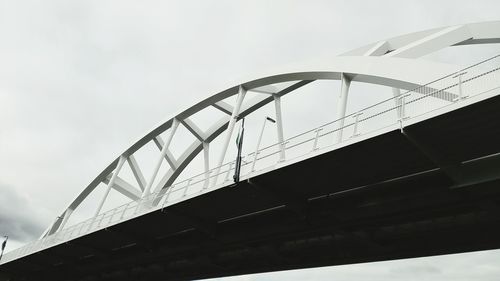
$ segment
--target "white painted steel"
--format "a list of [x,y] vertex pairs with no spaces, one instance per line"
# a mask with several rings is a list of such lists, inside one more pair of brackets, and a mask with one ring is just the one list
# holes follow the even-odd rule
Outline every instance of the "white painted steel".
[[108,185],[104,195],[101,201],[96,210],[94,217],[96,217],[99,213],[106,200],[109,193],[114,184],[117,177],[117,176],[126,160],[126,157],[122,156],[120,156],[116,169],[111,178]]
[[141,191],[144,191],[145,186],[146,188],[147,183],[141,170],[134,156],[133,155],[129,155],[127,158],[127,161],[138,184]]
[[276,126],[278,139],[278,143],[280,143],[280,161],[284,161],[285,157],[284,137],[283,126],[282,116],[281,103],[281,97],[275,94],[273,95],[275,107],[276,122]]
[[402,118],[401,111],[402,103],[402,99],[398,98],[401,96],[401,90],[397,88],[392,88],[393,96],[395,101],[395,105],[397,108],[397,118],[400,119]]
[[210,177],[210,173],[209,154],[209,143],[205,142],[203,142],[204,159],[205,175],[205,179],[204,188],[207,188],[209,184]]
[[[221,154],[218,163],[217,167],[222,166],[228,147],[229,143],[231,139],[235,124],[239,117],[240,109],[244,99],[246,93],[246,89],[241,85],[239,87],[236,104],[233,110],[227,129],[226,137],[223,146]],[[215,175],[213,182],[213,185],[216,185],[217,183],[218,174],[220,170],[219,168],[216,168]]]
[[[158,160],[153,172],[148,183],[147,184],[143,192],[142,197],[148,196],[150,193],[150,191],[159,170],[164,157],[167,155],[168,148],[178,127],[179,123],[178,119],[174,118],[172,127],[168,137],[167,141],[163,146],[160,155],[159,160]],[[177,169],[176,165],[172,165],[172,168]]]
[[337,143],[341,142],[342,141],[344,122],[346,113],[348,96],[350,86],[351,82],[351,78],[349,77],[344,73],[342,73],[341,76],[341,86],[340,93],[337,104],[337,120],[341,120],[339,122],[339,130],[337,131],[336,142]]
[[[20,249],[7,253],[4,263],[16,258],[41,250],[118,223],[125,220],[145,214],[193,197],[226,186],[225,182],[198,192],[191,192],[189,188],[199,182],[204,182],[206,178],[205,173],[203,173],[173,185],[168,189],[168,193],[154,193],[140,200],[129,203],[101,214],[95,218],[85,221],[44,238],[36,241]],[[316,150],[311,150],[309,144],[323,138],[328,138],[328,136],[337,132],[339,120],[333,121],[288,139],[289,144],[286,148],[288,153],[297,147],[304,147],[301,154],[288,158],[283,162],[278,162],[272,165],[253,172],[249,171],[242,176],[242,180],[318,155],[390,131],[399,126],[395,118],[383,118],[384,113],[396,116],[397,109],[394,105],[394,99],[390,98],[345,117],[344,129],[354,126],[355,123],[347,123],[348,119],[359,116],[358,121],[361,125],[373,119],[377,120],[378,126],[369,131],[365,131],[356,138],[349,138],[338,144],[318,146]],[[416,103],[425,103],[424,107],[420,106],[417,112],[400,121],[403,126],[436,116],[500,94],[500,55],[494,58],[496,65],[491,69],[479,72],[463,81],[463,85],[473,85],[475,91],[469,91],[470,97],[456,102],[448,102],[443,105],[435,107],[428,106],[428,101],[435,100],[436,91],[442,91],[451,87],[458,92],[458,83],[452,74],[432,83],[434,88],[439,89],[423,96],[420,89],[415,89],[402,94],[399,98],[406,97],[404,105],[409,108],[415,107]],[[259,149],[261,159],[280,153],[279,142],[271,146]],[[234,161],[220,166],[221,174],[231,171]],[[163,203],[159,205],[153,204],[159,195]],[[174,199],[169,199],[177,193],[181,194]],[[429,86],[424,84],[421,88]],[[251,164],[245,163],[244,166]]]
[[[458,69],[453,66],[405,59],[369,57],[362,58],[358,57],[339,57],[324,65],[325,60],[320,61],[324,63],[311,62],[289,67],[277,73],[289,73],[284,74],[265,76],[261,79],[253,80],[243,84],[249,89],[261,87],[274,83],[295,80],[335,79],[340,79],[342,73],[353,73],[352,81],[380,84],[402,89],[411,89],[440,75],[444,75]],[[407,35],[386,40],[369,46],[361,53],[355,50],[346,55],[382,55],[391,49],[405,46],[441,30],[436,29],[428,31]],[[194,113],[210,105],[228,114],[233,113],[235,108],[221,100],[235,94],[239,86],[233,86],[217,94],[176,115],[178,119],[184,120],[184,116],[188,117]],[[471,43],[491,42],[500,38],[498,30],[499,22],[483,23],[465,25],[474,39],[476,37],[479,41],[467,41]],[[153,130],[129,148],[126,152],[130,155],[153,138],[155,141],[159,133],[171,127],[173,118]],[[89,193],[93,191],[98,183],[112,171],[112,166],[117,164],[112,163],[72,202],[68,208],[76,208]],[[176,171],[169,171],[160,182],[164,185],[159,185],[155,191],[171,184],[182,168]],[[201,151],[202,142],[198,144],[194,143],[182,157],[185,161],[194,158],[193,154]],[[214,126],[206,138],[210,141],[221,133],[221,127]],[[254,105],[261,106],[264,100],[257,101],[246,107],[251,110]],[[219,120],[218,124],[224,124],[225,120]],[[171,159],[168,163],[174,166]],[[167,161],[172,158],[167,156]],[[318,69],[325,69],[319,72]]]
[[[377,42],[351,51],[341,56],[329,59],[321,59],[293,65],[254,77],[263,77],[256,79],[248,79],[234,83],[229,87],[216,87],[224,91],[208,91],[215,94],[163,122],[134,143],[100,173],[69,205],[47,230],[43,238],[11,254],[7,253],[5,260],[47,247],[123,220],[174,202],[173,197],[180,192],[186,198],[190,198],[189,188],[198,183],[204,184],[210,180],[214,184],[203,193],[223,185],[226,181],[218,182],[217,177],[221,174],[229,175],[233,168],[233,161],[223,164],[226,151],[236,120],[246,116],[270,102],[275,102],[278,136],[278,144],[260,149],[259,161],[278,154],[281,163],[270,167],[285,165],[297,157],[302,157],[300,149],[307,146],[308,153],[319,153],[326,147],[320,142],[327,136],[337,135],[337,140],[343,141],[339,145],[353,140],[342,140],[342,131],[352,130],[352,135],[362,135],[391,125],[399,118],[401,126],[427,112],[432,112],[444,107],[467,102],[477,94],[488,95],[498,87],[498,68],[485,73],[474,67],[467,69],[463,75],[453,78],[449,74],[461,70],[458,66],[414,59],[448,46],[473,44],[500,43],[500,21],[439,28],[404,35]],[[313,80],[342,80],[341,104],[347,103],[349,83],[361,82],[388,86],[394,89],[395,97],[351,115],[345,116],[345,107],[339,104],[339,119],[284,141],[280,98]],[[142,193],[143,198],[97,216],[94,221],[86,221],[57,232],[63,228],[71,214],[92,191],[102,182],[112,181],[112,177],[116,174],[115,182],[120,180],[117,168],[124,154]],[[161,151],[157,167],[147,183],[133,154],[150,142],[155,142]],[[167,149],[180,122],[195,136],[196,140],[176,159]],[[208,107],[213,107],[227,114],[205,131],[201,130],[190,116]],[[204,172],[185,181],[174,183],[177,177],[202,149],[206,157]],[[226,136],[223,149],[215,168],[208,167],[208,144],[225,130]],[[157,185],[153,185],[163,158],[167,160],[171,168],[164,174]],[[243,102],[246,90],[268,94]],[[277,89],[274,84],[296,80],[294,85],[282,90]],[[165,144],[159,136],[169,128],[171,132]],[[237,101],[234,106],[227,103],[225,99],[237,94]],[[135,192],[126,188],[131,187],[122,183],[122,191],[133,197]],[[244,163],[242,168],[247,168],[245,178],[251,170],[248,162]],[[429,84],[424,84],[440,77],[446,77]],[[139,208],[140,204],[150,208]],[[461,100],[466,96],[470,96],[467,100]],[[409,92],[400,94],[401,90]],[[263,170],[257,169],[254,174]]]
[[[262,140],[263,135],[265,128],[265,126],[268,120],[268,117],[266,116],[265,115],[263,123],[258,139],[256,146],[252,163],[251,171],[253,172],[255,169],[255,163],[256,165],[260,145]],[[279,143],[282,143],[282,141],[279,141]],[[282,148],[280,148],[280,151],[282,151]],[[281,152],[280,153],[281,155]]]
[[[342,72],[337,69],[344,69],[353,70],[351,65],[376,64],[375,60],[379,60],[382,69],[399,68],[410,65],[404,69],[425,68],[424,65],[436,71],[433,76],[427,72],[419,76],[412,73],[379,71],[365,66],[363,72],[354,76],[353,81],[372,83],[389,86],[393,86],[404,89],[412,89],[426,81],[436,78],[438,74],[446,74],[454,71],[458,67],[427,62],[423,63],[404,59],[385,59],[370,57],[364,62],[357,60],[360,58],[342,58],[339,62],[339,68],[331,68],[327,71],[316,71],[294,72],[270,76],[244,83],[246,87],[254,87],[268,83],[277,83],[289,81],[298,81],[295,86],[291,86],[291,91],[317,79],[326,79],[339,80]],[[175,119],[184,119],[207,107],[212,106],[226,113],[234,112],[234,108],[221,100],[237,93],[239,86],[227,88],[227,89],[215,95],[176,115],[176,117],[168,120],[155,128],[127,149],[123,154],[131,155],[150,141],[154,141],[160,149],[164,146],[159,134],[171,128]],[[175,163],[172,154],[167,150],[164,157],[172,168],[163,177],[154,189],[155,193],[171,185],[177,177],[188,164],[202,149],[202,142],[198,140],[191,144]],[[76,209],[83,201],[96,187],[99,183],[104,181],[117,165],[118,159],[115,159],[73,200],[67,208]],[[219,120],[205,133],[206,141],[210,142],[228,127],[229,118],[225,117]],[[274,99],[264,97],[259,99],[252,100],[242,106],[240,117],[246,116]],[[48,229],[59,229],[60,222],[56,220]],[[285,90],[283,94],[277,93],[280,97],[290,92]],[[143,195],[147,194],[144,189]]]

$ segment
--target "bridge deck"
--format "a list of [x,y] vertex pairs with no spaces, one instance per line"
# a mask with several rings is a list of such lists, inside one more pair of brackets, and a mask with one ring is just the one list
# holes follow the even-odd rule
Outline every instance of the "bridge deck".
[[[262,174],[233,186],[225,187],[104,229],[2,265],[0,280],[171,280],[201,278],[268,271],[384,260],[500,248],[500,181],[497,177],[499,160],[493,155],[500,152],[500,97],[497,96],[406,127],[405,134],[396,130]],[[457,175],[466,179],[460,184],[455,183]]]

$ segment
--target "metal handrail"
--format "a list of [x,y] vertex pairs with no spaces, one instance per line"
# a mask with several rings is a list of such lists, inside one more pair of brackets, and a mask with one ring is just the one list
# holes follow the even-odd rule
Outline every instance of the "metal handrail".
[[[299,153],[298,156],[303,156],[318,149],[318,140],[329,141],[320,148],[326,148],[338,144],[327,139],[331,134],[345,130],[356,124],[356,129],[359,124],[366,124],[371,120],[395,111],[397,115],[384,124],[382,119],[372,130],[365,130],[363,134],[369,133],[391,125],[432,111],[453,104],[459,101],[448,101],[443,105],[423,108],[416,108],[417,113],[410,117],[406,112],[408,106],[414,106],[430,97],[433,98],[436,94],[462,87],[469,84],[473,81],[489,82],[490,75],[494,73],[499,76],[492,80],[492,85],[487,85],[486,89],[469,92],[468,95],[479,95],[500,88],[500,67],[496,65],[492,68],[474,75],[470,75],[470,71],[466,73],[471,76],[457,82],[454,78],[457,73],[465,74],[464,70],[470,70],[478,66],[497,59],[500,55],[492,57],[440,78],[411,90],[407,91],[399,96],[383,100],[341,118],[326,123],[322,125],[289,138],[283,142],[278,142],[260,149],[256,152],[261,156],[255,157],[255,161],[261,161],[269,159],[273,156],[279,154],[282,146],[288,154],[314,140],[314,146]],[[225,186],[227,177],[220,182],[213,186],[207,185],[213,179],[221,175],[231,173],[235,161],[229,161],[221,166],[208,170],[176,183],[157,192],[152,193],[147,197],[121,205],[105,212],[94,218],[89,219],[63,229],[49,236],[32,242],[22,247],[6,253],[0,264],[64,242],[110,226],[121,222],[165,207],[187,199],[191,196],[195,196]],[[200,190],[188,194],[188,190],[203,182],[206,184]],[[337,125],[357,115],[355,123],[339,126]],[[260,169],[272,167],[283,160],[281,159]],[[172,196],[177,192],[182,192],[181,196],[172,200]],[[246,171],[241,176],[249,176],[256,171]],[[402,97],[404,102],[398,105],[395,101]],[[245,162],[241,167],[249,167],[252,162]],[[350,138],[360,135],[356,130]],[[289,155],[285,161],[289,161],[295,157]],[[270,151],[272,147],[277,147],[278,151]],[[383,108],[389,102],[395,102]],[[360,118],[361,113],[367,113]],[[341,142],[347,141],[342,138]],[[305,140],[300,138],[306,136]],[[254,154],[250,153],[247,157]],[[271,152],[262,154],[267,151]]]

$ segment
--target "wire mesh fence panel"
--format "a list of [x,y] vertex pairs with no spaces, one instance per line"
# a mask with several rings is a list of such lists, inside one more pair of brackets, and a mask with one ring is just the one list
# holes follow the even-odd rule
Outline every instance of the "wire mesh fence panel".
[[479,95],[496,89],[500,86],[499,73],[500,59],[498,56],[488,60],[477,64],[473,66],[459,71],[405,93],[405,97],[403,106],[405,109],[405,118],[418,116],[455,103],[473,96]]

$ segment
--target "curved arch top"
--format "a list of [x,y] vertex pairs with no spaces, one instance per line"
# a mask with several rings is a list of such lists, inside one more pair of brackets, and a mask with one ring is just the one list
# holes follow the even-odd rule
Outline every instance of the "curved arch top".
[[[179,112],[170,118],[156,126],[127,149],[123,154],[131,154],[144,144],[149,141],[156,135],[170,128],[174,118],[181,120],[187,118],[197,112],[220,101],[237,94],[240,85],[249,90],[273,84],[294,81],[325,80],[340,80],[342,72],[349,75],[353,81],[380,85],[409,90],[437,78],[459,70],[459,66],[441,63],[401,58],[361,57],[336,57],[331,61],[317,60],[299,64],[295,64],[258,75],[252,75],[259,78],[247,79],[233,84],[186,109]],[[118,161],[118,156],[111,165]]]
[[342,56],[392,56],[412,58],[416,58],[450,46],[478,44],[483,44],[500,43],[500,21],[488,21],[486,22],[470,23],[461,25],[441,27],[402,35],[376,42],[354,49],[342,54]]

